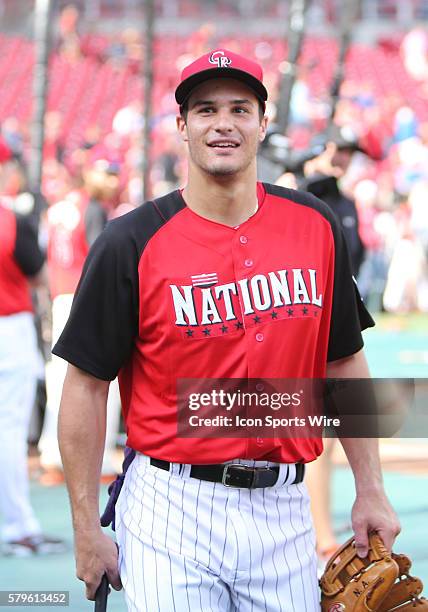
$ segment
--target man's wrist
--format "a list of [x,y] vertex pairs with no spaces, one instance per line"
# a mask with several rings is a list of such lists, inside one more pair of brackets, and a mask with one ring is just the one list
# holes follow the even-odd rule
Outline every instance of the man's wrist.
[[94,523],[94,524],[84,526],[79,524],[79,526],[73,525],[74,533],[75,538],[83,538],[101,533],[102,533],[102,529],[100,524],[98,520],[98,524]]
[[98,508],[94,508],[93,511],[89,510],[83,513],[81,513],[77,516],[73,516],[73,528],[75,533],[83,534],[88,533],[92,533],[97,531],[101,531],[101,526],[99,513]]
[[356,492],[357,496],[374,496],[385,495],[384,486],[382,480],[377,482],[356,483]]

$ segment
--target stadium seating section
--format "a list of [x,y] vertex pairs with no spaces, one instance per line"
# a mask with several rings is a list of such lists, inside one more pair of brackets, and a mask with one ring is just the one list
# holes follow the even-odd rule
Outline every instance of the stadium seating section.
[[[86,127],[97,122],[103,132],[109,131],[115,112],[133,99],[142,95],[142,81],[139,75],[128,67],[118,68],[102,59],[110,41],[103,36],[91,36],[82,42],[83,58],[71,64],[54,52],[51,57],[48,110],[60,110],[64,118],[66,146],[71,147],[79,142]],[[384,44],[373,47],[353,45],[347,58],[346,79],[370,85],[377,97],[393,93],[398,95],[411,106],[422,120],[428,120],[428,100],[424,98],[419,84],[406,73],[397,46]],[[32,108],[32,81],[34,62],[34,44],[26,39],[1,35],[0,40],[0,81],[3,87],[3,94],[0,98],[0,121],[13,115],[24,123],[30,119]],[[171,36],[163,36],[155,40],[155,78],[153,94],[155,100],[167,100],[161,107],[161,112],[174,112],[174,104],[171,95],[178,73],[177,58],[186,51],[188,39]],[[310,73],[309,80],[314,92],[321,93],[329,87],[337,55],[337,44],[333,39],[319,38],[308,38],[305,42],[301,62],[307,64],[316,59],[316,64]],[[239,47],[242,52],[254,55],[256,46],[263,40],[271,45],[271,55],[263,61],[266,72],[278,75],[278,66],[286,57],[287,51],[283,40],[247,37],[240,40]],[[236,42],[226,39],[219,42],[226,47],[231,44],[236,49]]]

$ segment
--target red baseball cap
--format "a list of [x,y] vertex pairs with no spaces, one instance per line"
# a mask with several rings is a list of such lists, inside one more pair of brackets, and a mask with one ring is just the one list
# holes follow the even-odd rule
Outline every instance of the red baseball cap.
[[209,79],[216,78],[233,78],[241,81],[247,85],[264,104],[268,97],[268,93],[263,83],[263,70],[259,64],[236,53],[225,49],[216,49],[202,56],[184,68],[181,75],[181,81],[175,92],[175,99],[180,106],[185,102],[194,88],[201,83]]

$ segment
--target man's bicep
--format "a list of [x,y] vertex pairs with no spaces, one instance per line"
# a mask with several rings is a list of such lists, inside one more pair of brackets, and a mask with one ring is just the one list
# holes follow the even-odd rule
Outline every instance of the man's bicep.
[[110,381],[103,380],[69,363],[67,369],[64,385],[65,388],[75,389],[79,391],[83,391],[88,392],[91,396],[102,395],[100,396],[107,395],[110,383]]
[[370,372],[363,348],[352,355],[336,360],[328,362],[326,372],[327,378],[370,378]]

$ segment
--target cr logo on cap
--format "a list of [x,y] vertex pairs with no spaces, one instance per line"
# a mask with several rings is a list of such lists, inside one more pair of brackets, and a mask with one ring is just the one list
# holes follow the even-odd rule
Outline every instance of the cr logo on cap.
[[225,57],[224,51],[218,50],[220,51],[214,51],[211,55],[209,59],[209,62],[213,64],[217,64],[217,67],[222,68],[228,67],[232,62],[232,60],[226,56]]

